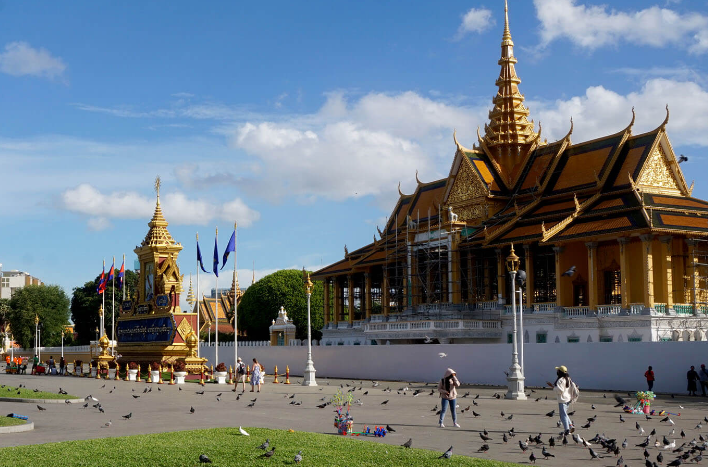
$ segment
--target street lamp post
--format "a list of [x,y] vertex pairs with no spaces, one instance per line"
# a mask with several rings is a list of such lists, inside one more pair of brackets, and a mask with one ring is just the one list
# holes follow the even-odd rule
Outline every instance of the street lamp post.
[[63,359],[64,355],[64,348],[63,350],[64,345],[63,343],[64,339],[64,335],[65,333],[63,328],[62,327],[61,334],[61,356]]
[[38,329],[39,319],[37,314],[35,317],[34,323],[35,321],[35,351],[34,353],[36,357],[38,354]]
[[315,375],[316,371],[312,359],[311,330],[311,315],[310,311],[311,307],[311,295],[313,284],[310,279],[309,272],[307,274],[303,266],[303,276],[304,286],[307,297],[307,315],[308,321],[307,334],[308,354],[302,385],[305,386],[317,386]]
[[516,293],[515,291],[516,277],[520,264],[520,259],[514,252],[513,243],[510,254],[506,259],[506,266],[511,278],[511,292],[512,304],[513,326],[513,338],[512,361],[507,378],[508,386],[508,390],[506,396],[507,399],[520,400],[525,400],[526,398],[524,387],[524,377],[521,372],[521,368],[518,359],[517,331],[516,310]]

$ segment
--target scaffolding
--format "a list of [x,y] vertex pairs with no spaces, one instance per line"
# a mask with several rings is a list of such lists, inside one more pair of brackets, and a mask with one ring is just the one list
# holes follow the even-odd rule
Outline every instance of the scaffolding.
[[698,239],[694,238],[689,240],[689,267],[685,270],[691,274],[685,277],[684,289],[688,292],[688,302],[692,304],[695,312],[708,313],[708,239]]

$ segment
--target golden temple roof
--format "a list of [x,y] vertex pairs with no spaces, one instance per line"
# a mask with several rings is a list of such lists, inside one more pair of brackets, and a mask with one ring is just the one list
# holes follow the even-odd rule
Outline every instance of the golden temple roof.
[[153,247],[162,246],[174,246],[176,243],[167,229],[168,223],[164,217],[161,208],[159,191],[161,182],[159,175],[156,179],[155,186],[157,197],[155,210],[152,218],[148,225],[150,228],[141,245],[142,247],[149,246]]

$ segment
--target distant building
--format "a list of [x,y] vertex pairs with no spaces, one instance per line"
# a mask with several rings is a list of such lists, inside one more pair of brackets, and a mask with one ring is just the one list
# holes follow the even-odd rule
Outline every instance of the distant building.
[[42,281],[30,275],[29,273],[16,270],[6,271],[2,271],[0,268],[0,299],[10,299],[16,290],[29,285],[43,285]]

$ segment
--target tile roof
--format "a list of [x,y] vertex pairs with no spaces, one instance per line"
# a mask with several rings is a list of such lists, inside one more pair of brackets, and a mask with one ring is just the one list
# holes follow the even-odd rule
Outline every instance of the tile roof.
[[708,211],[708,202],[706,201],[695,198],[689,198],[677,196],[661,195],[645,193],[644,196],[644,202],[649,205],[654,206],[680,209],[684,210],[688,208],[691,210],[704,211]]
[[630,185],[628,174],[636,181],[644,163],[659,134],[659,129],[652,132],[628,138],[623,147],[612,169],[605,186],[605,190],[623,188],[628,188]]
[[652,210],[652,227],[656,229],[663,230],[687,231],[708,233],[708,217],[693,213],[685,213],[672,211]]

